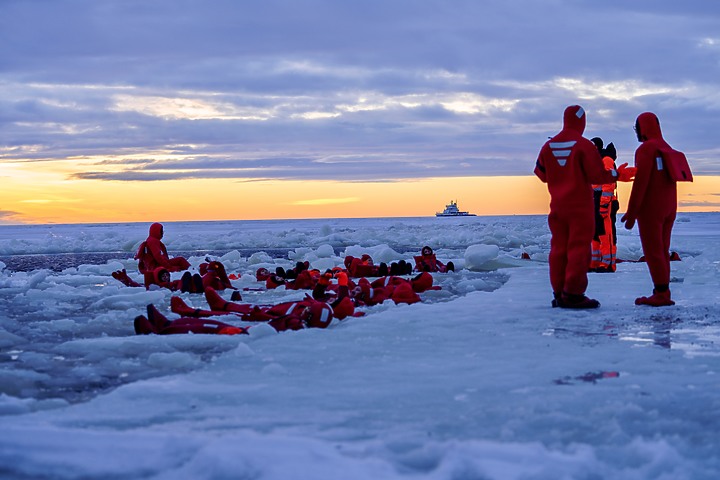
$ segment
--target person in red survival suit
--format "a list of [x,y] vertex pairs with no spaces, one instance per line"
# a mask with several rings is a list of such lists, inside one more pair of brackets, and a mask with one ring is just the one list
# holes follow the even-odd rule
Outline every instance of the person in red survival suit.
[[606,171],[594,143],[582,136],[586,125],[586,113],[580,105],[571,105],[564,110],[563,129],[544,144],[540,151],[534,172],[547,186],[551,199],[548,220],[551,236],[549,262],[550,280],[554,297],[552,307],[571,308],[598,308],[599,302],[584,295],[588,282],[587,274],[591,258],[591,244],[595,228],[592,184],[600,184],[631,180],[634,170],[623,163],[617,170]]
[[354,308],[347,310],[350,305],[343,303],[341,308],[334,312],[334,307],[325,302],[317,301],[307,295],[303,300],[263,306],[224,300],[221,295],[211,288],[207,288],[204,293],[210,310],[195,309],[189,306],[179,297],[171,297],[171,311],[185,317],[207,317],[221,315],[236,315],[249,322],[267,322],[278,331],[295,330],[302,328],[328,328],[333,318],[343,319],[347,316],[352,316]]
[[359,305],[366,305],[370,306],[382,303],[386,300],[391,300],[396,304],[404,303],[411,304],[420,302],[422,298],[417,294],[430,290],[438,290],[442,288],[438,286],[433,286],[433,278],[431,274],[427,272],[423,272],[411,279],[407,279],[397,276],[389,276],[381,277],[371,282],[363,278],[358,283],[357,288],[352,290],[353,299]]
[[379,265],[375,265],[371,256],[367,254],[364,254],[359,258],[352,256],[346,256],[344,260],[344,264],[350,277],[356,278],[369,277],[374,277],[387,275],[389,271],[387,266],[384,262]]
[[449,261],[447,265],[438,260],[431,247],[425,245],[421,250],[421,255],[413,257],[415,261],[415,270],[421,272],[436,272],[445,273],[449,271],[454,271],[454,263]]
[[166,288],[172,291],[179,291],[191,293],[200,293],[204,292],[203,279],[199,274],[191,274],[188,270],[183,274],[181,279],[176,280],[172,280],[170,273],[165,267],[158,267],[152,271],[153,281],[147,285],[136,282],[130,278],[125,269],[119,270],[112,273],[112,277],[129,287],[144,287],[149,290],[153,285],[162,288]]
[[[328,270],[319,277],[312,291],[312,298],[319,301],[325,302],[330,304],[333,310],[333,315],[337,318],[341,320],[348,316],[352,316],[356,317],[363,316],[364,312],[356,312],[354,307],[365,305],[364,303],[357,301],[354,297],[357,285],[348,277],[347,271],[335,266],[334,270]],[[331,283],[334,279],[338,283]]]
[[213,260],[199,265],[199,269],[202,280],[203,290],[208,287],[212,287],[216,290],[221,290],[230,289],[235,290],[226,272],[224,265],[219,261]]
[[135,256],[138,261],[138,269],[144,276],[144,283],[146,288],[155,283],[155,280],[157,276],[156,269],[163,267],[170,272],[178,272],[189,268],[190,264],[185,258],[181,257],[169,258],[166,246],[161,240],[164,234],[164,230],[162,224],[158,223],[153,223],[149,229],[149,235],[145,241],[141,243]]
[[265,284],[267,290],[274,289],[283,286],[289,290],[312,289],[320,276],[319,270],[313,269],[305,269],[296,274],[296,276],[292,276],[292,280],[281,275],[278,270],[275,274],[271,274],[266,277]]
[[644,112],[636,118],[635,129],[638,140],[641,144],[635,153],[636,178],[632,188],[627,211],[621,219],[627,229],[632,229],[637,220],[643,251],[654,286],[653,293],[650,297],[640,297],[635,300],[636,305],[665,306],[674,305],[669,288],[670,276],[670,246],[671,234],[677,211],[677,186],[664,169],[659,169],[660,149],[671,148],[663,138],[658,118],[654,113]]
[[219,321],[194,317],[183,317],[172,321],[163,315],[152,305],[147,305],[147,316],[137,316],[134,320],[134,330],[137,335],[143,335],[156,334],[160,335],[177,334],[186,334],[190,333],[199,334],[216,334],[225,335],[248,334],[248,328],[236,326]]

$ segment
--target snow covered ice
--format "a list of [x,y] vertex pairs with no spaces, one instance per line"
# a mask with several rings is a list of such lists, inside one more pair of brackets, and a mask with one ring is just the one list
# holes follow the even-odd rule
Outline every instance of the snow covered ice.
[[[441,290],[422,293],[422,304],[372,306],[365,316],[334,323],[329,329],[278,333],[263,325],[252,327],[248,336],[177,335],[171,336],[134,336],[132,321],[150,302],[169,315],[170,291],[125,287],[110,276],[122,267],[139,280],[133,254],[150,224],[0,226],[0,311],[0,478],[309,479],[720,479],[720,250],[720,214],[679,214],[671,244],[682,260],[671,264],[674,307],[658,308],[634,306],[634,298],[651,293],[652,285],[645,263],[620,263],[615,274],[590,274],[588,294],[602,303],[597,311],[570,311],[551,308],[547,258],[550,237],[544,216],[166,223],[164,241],[172,255],[187,251],[195,268],[209,255],[222,260],[229,272],[243,274],[234,284],[240,288],[258,286],[251,274],[259,267],[291,266],[305,258],[320,269],[340,265],[344,256],[370,253],[376,262],[409,259],[425,244],[433,247],[441,261],[454,261],[458,272],[433,275]],[[71,267],[11,268],[11,260],[58,259],[68,254],[104,260]],[[243,301],[268,304],[302,297],[305,292],[279,290],[268,292],[243,291]],[[636,260],[642,254],[637,232],[619,228],[619,259]],[[207,307],[201,294],[181,294],[191,306]]]

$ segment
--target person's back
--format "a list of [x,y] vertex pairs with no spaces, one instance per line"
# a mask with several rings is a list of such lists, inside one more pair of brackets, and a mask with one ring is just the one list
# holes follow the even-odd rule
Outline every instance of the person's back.
[[551,199],[548,223],[552,235],[549,259],[550,280],[554,298],[552,305],[567,308],[597,308],[600,302],[584,296],[588,284],[587,273],[591,259],[591,244],[595,228],[592,184],[615,182],[619,172],[624,173],[626,165],[622,165],[618,170],[605,171],[599,152],[593,143],[582,136],[586,123],[585,110],[578,105],[571,105],[565,109],[563,116],[563,129],[544,144],[539,153],[534,172],[539,179],[547,184]]
[[582,215],[592,215],[593,209],[592,184],[615,179],[605,174],[601,159],[594,144],[582,136],[585,128],[585,114],[581,106],[571,106],[565,110],[562,130],[544,144],[540,152],[535,172],[537,176],[547,184],[551,198],[550,209],[554,212]]

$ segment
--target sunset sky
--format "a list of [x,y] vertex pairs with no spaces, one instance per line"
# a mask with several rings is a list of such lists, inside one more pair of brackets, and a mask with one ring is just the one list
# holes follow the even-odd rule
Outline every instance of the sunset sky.
[[[48,1],[1,0],[0,9],[0,223],[63,223],[433,215],[452,199],[462,208],[481,215],[542,214],[549,208],[545,186],[531,174],[543,142],[559,130],[564,107],[581,103],[588,112],[587,137],[600,136],[618,146],[619,162],[632,162],[637,143],[632,128],[636,116],[646,110],[658,114],[668,143],[686,152],[697,181],[681,186],[680,211],[720,211],[720,6],[717,2],[549,0],[374,0],[353,2],[309,0],[70,0]],[[623,188],[620,200],[625,204],[629,191]]]

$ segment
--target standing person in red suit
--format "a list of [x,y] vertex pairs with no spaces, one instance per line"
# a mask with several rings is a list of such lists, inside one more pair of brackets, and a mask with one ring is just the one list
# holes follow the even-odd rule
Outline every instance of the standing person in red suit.
[[554,297],[552,307],[571,308],[598,308],[599,302],[585,295],[588,282],[587,274],[591,259],[591,244],[595,230],[593,192],[592,184],[612,183],[618,180],[629,181],[635,171],[624,164],[617,169],[605,170],[602,160],[594,144],[583,136],[586,124],[586,115],[582,106],[572,105],[565,109],[562,130],[543,145],[539,154],[534,172],[547,186],[551,197],[548,224],[552,235],[549,259],[550,280]]
[[164,229],[162,224],[158,223],[153,223],[149,229],[149,236],[139,247],[135,257],[138,261],[138,266],[140,273],[144,274],[144,283],[147,289],[152,284],[156,283],[157,275],[155,271],[159,268],[164,268],[170,272],[176,272],[185,270],[189,268],[190,264],[185,258],[181,257],[169,258],[166,246],[161,240],[164,234]]
[[635,125],[635,129],[638,140],[641,144],[635,152],[636,179],[633,185],[626,213],[621,219],[627,229],[632,229],[637,220],[643,251],[654,286],[653,293],[650,297],[640,297],[635,300],[636,305],[665,306],[674,305],[669,288],[670,276],[670,244],[671,234],[677,211],[677,185],[670,172],[668,152],[681,155],[688,175],[681,180],[693,180],[683,154],[672,149],[662,136],[659,120],[654,113],[646,112],[638,116]]

